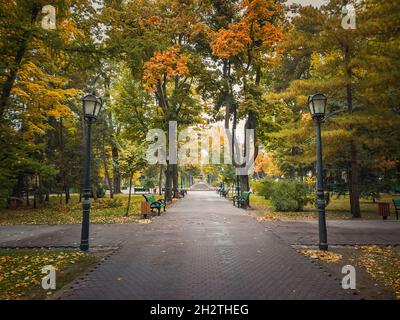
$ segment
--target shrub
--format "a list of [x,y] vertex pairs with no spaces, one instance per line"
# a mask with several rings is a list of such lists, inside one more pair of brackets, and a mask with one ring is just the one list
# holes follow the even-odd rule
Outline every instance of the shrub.
[[252,182],[252,188],[255,193],[262,196],[266,199],[269,200],[273,191],[276,182],[270,178],[266,178],[261,180]]
[[271,196],[271,201],[276,211],[286,212],[289,211],[302,211],[304,207],[310,200],[309,193],[308,189],[306,185],[300,182],[289,180],[274,182],[272,191]]

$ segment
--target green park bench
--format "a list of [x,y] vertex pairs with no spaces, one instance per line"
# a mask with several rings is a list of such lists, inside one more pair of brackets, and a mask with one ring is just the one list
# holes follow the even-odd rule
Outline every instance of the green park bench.
[[222,197],[226,198],[228,194],[230,189],[228,189],[222,188],[219,193],[221,197]]
[[393,199],[393,203],[395,208],[396,216],[397,221],[399,219],[400,203],[400,199]]
[[156,209],[158,210],[157,215],[159,216],[162,208],[163,208],[165,213],[166,209],[166,205],[164,199],[156,200],[153,194],[151,193],[149,194],[143,194],[143,196],[150,205],[151,210]]
[[240,196],[234,196],[233,199],[233,205],[236,206],[244,208],[250,207],[249,202],[249,200],[251,192],[247,191],[243,191]]

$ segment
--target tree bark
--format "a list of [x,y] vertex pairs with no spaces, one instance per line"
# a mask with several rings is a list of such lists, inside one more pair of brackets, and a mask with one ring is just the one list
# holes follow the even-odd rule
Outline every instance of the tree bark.
[[351,152],[351,162],[349,176],[349,183],[350,199],[351,213],[353,218],[361,218],[360,204],[359,199],[359,174],[358,169],[359,171],[357,160],[357,151],[354,145],[355,144],[352,144],[350,154]]
[[131,201],[131,197],[132,183],[134,173],[132,172],[129,179],[129,185],[128,202],[127,207],[125,215],[127,217],[129,214],[130,205]]
[[69,186],[66,186],[65,189],[65,194],[66,198],[65,199],[65,203],[68,204],[70,200],[70,195]]
[[[253,161],[254,159],[254,162],[258,155],[258,147],[256,130],[257,126],[257,118],[255,112],[249,109],[245,126],[244,143],[244,152],[245,158],[246,160],[249,155],[247,154],[251,151],[247,149],[246,141],[247,139],[247,134],[246,129],[254,130],[254,156]],[[240,185],[241,191],[249,191],[250,188],[249,183],[249,175],[244,175],[240,177]],[[255,82],[256,86],[260,85],[261,77],[261,68],[257,67]]]
[[30,206],[29,195],[29,188],[30,187],[26,188],[26,206],[30,207],[28,206]]
[[37,209],[37,200],[38,178],[36,174],[35,179],[35,184],[33,198],[33,208],[36,209]]
[[165,188],[165,201],[168,202],[172,200],[172,183],[173,169],[173,165],[168,163],[167,166],[167,168],[165,172],[166,177]]
[[103,160],[103,164],[105,173],[106,180],[110,191],[110,198],[113,198],[113,187],[109,173],[108,168],[107,161],[107,157],[104,144],[104,140],[103,142],[102,149]]
[[177,164],[173,164],[172,167],[172,174],[173,192],[173,196],[174,198],[177,194],[179,189],[178,172],[178,166]]
[[121,192],[121,182],[119,166],[119,154],[117,146],[113,143],[112,150],[113,173],[114,190],[114,194],[120,194]]
[[159,184],[158,182],[159,188],[159,195],[162,195],[162,184],[163,170],[163,166],[161,163],[159,166]]
[[[255,113],[253,111],[249,111],[248,116],[245,127],[245,130],[249,129],[250,129],[254,130],[254,161],[257,157],[258,155],[258,148],[256,132],[256,128],[257,124],[256,117]],[[239,181],[240,179],[240,185],[241,191],[249,191],[250,187],[249,184],[249,175],[241,175]],[[245,158],[246,160],[249,155],[247,154],[251,151],[247,149],[246,143],[247,137],[247,132],[245,131],[244,152]]]
[[[350,158],[349,183],[350,203],[351,213],[353,218],[361,218],[360,204],[359,185],[359,168],[357,150],[354,140],[350,144]],[[347,46],[345,46],[345,62],[346,72],[348,80],[348,84],[346,86],[347,98],[348,110],[349,114],[353,114],[353,92],[351,80],[352,80],[352,69],[350,65],[350,48]],[[352,126],[348,129],[352,130]]]

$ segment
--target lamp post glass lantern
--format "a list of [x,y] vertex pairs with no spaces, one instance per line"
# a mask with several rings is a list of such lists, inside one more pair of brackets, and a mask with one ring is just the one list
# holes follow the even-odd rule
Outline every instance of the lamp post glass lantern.
[[326,113],[327,99],[325,95],[318,93],[308,97],[308,104],[312,118],[314,119],[316,126],[316,142],[317,160],[316,164],[317,178],[317,190],[316,194],[317,198],[318,219],[319,231],[319,250],[328,250],[325,208],[326,205],[324,193],[323,176],[322,142],[321,135],[321,124],[324,118]]
[[87,95],[82,99],[83,105],[83,109],[84,119],[87,125],[86,128],[86,142],[85,155],[84,178],[84,199],[82,203],[83,214],[82,219],[82,223],[81,240],[80,249],[83,251],[87,251],[89,248],[89,223],[90,205],[91,185],[90,181],[91,153],[91,126],[93,122],[97,120],[98,115],[102,107],[102,100],[94,95]]
[[327,100],[326,96],[320,93],[318,93],[308,97],[308,103],[311,115],[314,118],[324,118],[326,113],[326,110]]
[[96,97],[95,95],[89,94],[90,95],[86,95],[83,99],[83,107],[84,117],[86,121],[93,121],[97,120],[98,115],[102,107],[102,102],[101,98]]

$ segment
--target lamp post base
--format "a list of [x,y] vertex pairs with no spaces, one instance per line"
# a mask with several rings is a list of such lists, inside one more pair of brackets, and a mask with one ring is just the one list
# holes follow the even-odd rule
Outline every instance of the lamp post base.
[[87,243],[81,243],[80,246],[80,250],[83,251],[88,251],[89,249],[89,244]]
[[326,243],[320,243],[319,246],[319,250],[326,251],[328,250],[328,244]]

